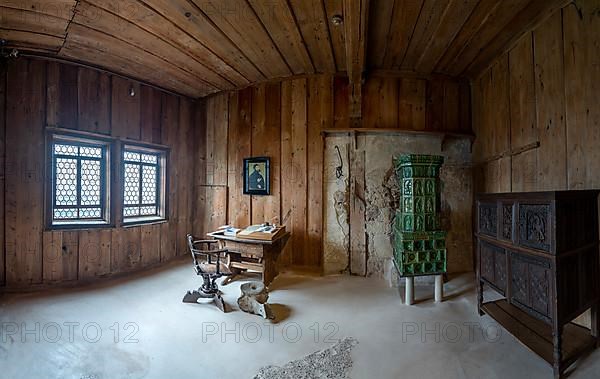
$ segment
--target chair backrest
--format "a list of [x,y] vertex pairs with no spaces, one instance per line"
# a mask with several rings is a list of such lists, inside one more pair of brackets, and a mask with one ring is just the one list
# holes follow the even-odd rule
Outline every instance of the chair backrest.
[[[194,266],[198,267],[199,263],[213,263],[213,258],[215,258],[218,265],[220,254],[226,252],[226,249],[212,249],[210,245],[218,244],[218,240],[195,240],[191,234],[187,235],[188,246],[194,262]],[[198,262],[199,256],[204,256],[203,262]],[[207,249],[201,248],[197,248],[196,245],[204,245]]]

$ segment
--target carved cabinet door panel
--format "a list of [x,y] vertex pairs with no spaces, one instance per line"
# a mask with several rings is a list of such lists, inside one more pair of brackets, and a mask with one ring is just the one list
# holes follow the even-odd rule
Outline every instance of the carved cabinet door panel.
[[550,286],[553,280],[550,261],[544,258],[536,257],[518,253],[510,252],[510,270],[511,274],[510,283],[511,303],[519,306],[528,313],[533,316],[544,321],[549,322],[552,318],[552,311],[551,302],[552,294]]
[[498,219],[498,214],[497,205],[494,201],[493,203],[479,203],[478,210],[478,232],[493,237],[497,237]]
[[494,265],[494,252],[491,248],[491,246],[485,243],[480,243],[480,257],[481,255],[480,269],[481,277],[489,282],[493,283],[495,274]]
[[519,226],[518,241],[520,246],[537,249],[549,252],[551,251],[552,231],[551,215],[552,209],[550,204],[519,204],[519,211],[518,220]]
[[482,278],[495,286],[503,295],[506,293],[507,271],[506,254],[503,248],[484,242],[480,242],[481,260],[480,272]]

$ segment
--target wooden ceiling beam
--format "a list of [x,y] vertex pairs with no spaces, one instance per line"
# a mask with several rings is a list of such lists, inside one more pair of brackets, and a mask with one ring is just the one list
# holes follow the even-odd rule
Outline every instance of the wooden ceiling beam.
[[369,0],[344,0],[344,16],[345,42],[347,73],[349,78],[350,86],[350,91],[349,115],[351,119],[358,120],[361,118],[362,99],[362,83],[365,70],[367,35]]

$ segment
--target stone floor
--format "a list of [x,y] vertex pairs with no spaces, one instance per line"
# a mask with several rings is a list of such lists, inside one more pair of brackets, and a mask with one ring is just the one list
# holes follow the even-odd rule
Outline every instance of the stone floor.
[[[312,360],[324,354],[312,354],[330,348],[341,340],[352,339],[350,378],[487,378],[551,378],[551,367],[521,345],[486,316],[480,318],[476,315],[473,276],[468,274],[454,278],[445,285],[446,301],[436,305],[431,300],[433,288],[417,288],[417,304],[411,307],[402,304],[397,289],[389,288],[384,281],[346,276],[313,277],[290,274],[280,275],[272,285],[270,301],[279,320],[272,324],[238,310],[236,302],[240,280],[223,288],[225,299],[234,309],[225,315],[212,305],[181,303],[184,292],[199,285],[190,265],[173,264],[161,269],[84,288],[20,295],[5,295],[0,298],[0,378],[19,378],[104,379],[129,378],[254,378],[266,366],[287,368],[295,365],[288,363],[310,355]],[[570,378],[600,378],[600,350],[581,362]]]

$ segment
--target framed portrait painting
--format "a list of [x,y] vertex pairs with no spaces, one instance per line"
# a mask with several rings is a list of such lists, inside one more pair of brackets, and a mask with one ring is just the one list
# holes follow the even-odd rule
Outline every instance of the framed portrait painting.
[[256,195],[270,195],[270,159],[267,157],[253,157],[244,159],[243,164],[244,188],[243,194]]

